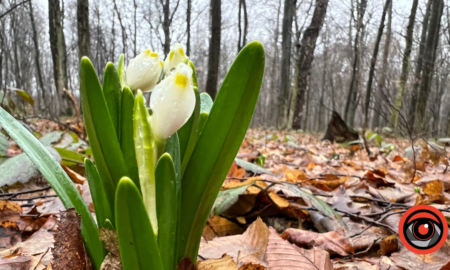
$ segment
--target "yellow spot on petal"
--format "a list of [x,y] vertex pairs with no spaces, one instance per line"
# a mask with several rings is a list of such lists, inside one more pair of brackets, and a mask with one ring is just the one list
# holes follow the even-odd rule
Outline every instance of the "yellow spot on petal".
[[154,52],[153,52],[149,55],[152,57],[158,57],[158,53]]
[[179,48],[179,52],[183,58],[184,56],[185,58],[185,56],[184,52],[182,48]]
[[169,60],[172,60],[174,55],[174,51],[171,51],[170,53]]
[[177,85],[183,88],[185,88],[187,86],[188,82],[188,78],[184,75],[180,73],[177,73],[176,75],[175,82]]
[[160,62],[161,67],[165,66],[164,65],[164,63],[161,59]]
[[143,52],[147,55],[145,56],[151,56],[152,53],[150,49],[148,49]]

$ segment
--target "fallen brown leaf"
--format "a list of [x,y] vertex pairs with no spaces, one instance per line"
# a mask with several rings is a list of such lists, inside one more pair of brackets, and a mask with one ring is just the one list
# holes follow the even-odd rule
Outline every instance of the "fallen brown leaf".
[[385,255],[389,254],[395,251],[397,251],[398,247],[398,242],[397,235],[395,234],[392,235],[387,237],[383,239],[382,240],[380,243],[380,248],[379,253],[384,256]]
[[218,259],[212,259],[204,261],[199,262],[197,265],[198,270],[238,270],[237,265],[237,264],[233,259],[231,256],[225,254],[222,258]]
[[217,216],[212,217],[208,219],[208,224],[212,229],[218,237],[241,234],[245,231],[236,224],[228,220],[228,219]]

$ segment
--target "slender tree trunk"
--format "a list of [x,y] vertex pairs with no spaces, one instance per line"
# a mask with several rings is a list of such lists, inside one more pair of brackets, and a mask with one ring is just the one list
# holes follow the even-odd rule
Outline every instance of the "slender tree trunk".
[[391,0],[386,0],[383,11],[382,16],[378,30],[377,36],[373,53],[370,65],[369,76],[366,90],[366,94],[364,112],[364,125],[363,123],[364,128],[368,128],[369,118],[369,108],[371,96],[373,79],[375,70],[375,65],[376,65],[381,37],[382,37],[385,25],[385,20],[386,14],[388,9],[391,4]]
[[272,125],[276,126],[277,119],[278,115],[278,107],[276,103],[277,102],[276,95],[279,91],[277,83],[279,75],[277,65],[279,56],[278,51],[279,24],[279,22],[281,11],[282,2],[283,1],[279,0],[277,12],[276,23],[273,40],[273,57],[272,59],[271,70],[270,87],[271,91],[269,91],[269,107],[274,108],[273,112],[268,114],[268,122]]
[[187,20],[186,18],[187,26],[187,30],[186,28],[187,36],[186,53],[189,57],[190,53],[190,49],[191,31],[191,10],[192,0],[187,0],[187,12],[186,10],[187,16]]
[[67,88],[67,71],[66,67],[65,44],[61,13],[60,4],[59,0],[49,0],[49,22],[50,44],[52,56],[53,66],[53,71],[58,103],[56,108],[56,112],[65,115],[70,114],[70,110],[68,105],[68,98],[64,91],[64,88]]
[[77,0],[77,21],[78,39],[79,59],[84,56],[91,57],[90,50],[90,40],[89,17],[89,0]]
[[[247,42],[246,42],[248,27],[248,19],[247,14],[246,1],[244,0],[239,0],[239,8],[238,17],[239,15],[238,22],[239,26],[238,27],[239,32],[238,43],[238,52],[244,47]],[[241,12],[242,14],[241,10],[243,11],[244,23],[244,30],[242,34],[241,19],[242,17]]]
[[427,102],[429,95],[434,71],[434,67],[437,47],[439,39],[439,34],[441,23],[441,19],[443,11],[444,5],[443,0],[434,0],[433,4],[428,33],[427,41],[426,46],[427,50],[425,51],[424,58],[424,68],[420,88],[416,113],[417,113],[416,119],[414,124],[417,128],[419,132],[424,131],[426,124],[425,116],[426,114],[426,108]]
[[277,123],[279,128],[286,128],[288,120],[287,110],[288,110],[289,95],[291,84],[290,76],[291,72],[291,61],[292,27],[293,16],[295,11],[295,6],[296,0],[284,0],[284,10],[282,30],[282,53],[281,66],[280,87],[280,91],[278,97],[278,118]]
[[126,39],[127,41],[127,36],[125,27],[123,23],[121,15],[119,11],[119,9],[117,5],[116,0],[113,0],[114,6],[114,8],[117,14],[120,26],[121,26],[122,36],[122,52],[125,56],[126,57],[127,48]]
[[164,34],[164,42],[163,47],[165,56],[167,57],[170,51],[170,42],[171,44],[170,35],[170,0],[165,0],[164,4],[163,5],[163,20],[162,27]]
[[210,4],[211,26],[211,35],[209,45],[208,70],[207,80],[206,85],[206,91],[214,100],[217,94],[217,90],[219,73],[220,54],[221,34],[221,0],[211,0]]
[[133,43],[133,52],[135,56],[138,55],[137,48],[137,10],[138,6],[136,0],[133,0],[133,5],[134,9],[133,18],[134,31],[133,36],[134,34]]
[[410,57],[412,49],[413,40],[413,36],[414,26],[417,8],[418,4],[418,0],[414,0],[411,11],[407,28],[407,31],[405,39],[406,45],[405,50],[403,56],[402,70],[399,83],[396,97],[394,105],[395,109],[393,109],[389,125],[392,128],[396,131],[397,130],[398,120],[399,115],[397,110],[401,110],[403,99],[403,95],[406,85],[409,73],[410,63]]
[[29,12],[32,29],[33,35],[33,42],[35,50],[35,59],[37,78],[38,84],[41,91],[42,100],[43,100],[42,104],[40,104],[37,106],[47,105],[45,89],[43,81],[41,68],[40,59],[40,51],[38,41],[38,39],[34,17],[33,8],[32,1],[28,2],[29,8]]
[[415,70],[413,87],[410,107],[408,117],[408,123],[414,126],[415,118],[416,114],[415,113],[417,105],[418,95],[422,72],[424,55],[426,50],[426,43],[428,27],[431,10],[431,6],[434,0],[428,0],[427,2],[426,11],[423,19],[419,51],[417,58],[417,62]]
[[303,35],[300,56],[298,64],[299,74],[297,84],[298,88],[297,97],[294,113],[293,126],[294,129],[299,129],[301,126],[301,120],[307,118],[303,114],[303,108],[305,104],[307,87],[308,87],[308,78],[310,74],[311,65],[313,61],[317,38],[322,27],[326,15],[328,4],[328,0],[316,0],[316,5],[310,26],[306,29]]

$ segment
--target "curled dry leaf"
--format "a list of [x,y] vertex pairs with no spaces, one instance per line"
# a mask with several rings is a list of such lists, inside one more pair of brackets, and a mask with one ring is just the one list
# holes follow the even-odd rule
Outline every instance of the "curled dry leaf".
[[433,202],[439,200],[443,198],[444,189],[444,185],[442,180],[436,180],[429,182],[424,186],[423,191],[428,197],[428,202]]
[[117,256],[110,252],[105,258],[101,265],[100,270],[122,270],[122,267],[120,257]]
[[231,256],[225,254],[219,259],[211,259],[206,261],[202,261],[198,263],[197,268],[199,270],[238,270],[237,265],[237,263],[235,262]]
[[269,268],[272,270],[295,270],[299,269],[310,270],[333,270],[333,266],[327,251],[315,248],[311,250],[306,250],[291,244],[285,240],[282,239],[273,228],[269,228],[269,232],[268,245],[265,257]]
[[327,251],[331,254],[338,254],[342,256],[348,256],[354,253],[354,249],[347,239],[336,231],[332,231],[322,234],[310,231],[289,228],[279,236],[282,238],[300,247],[304,248],[308,248],[311,242],[313,242],[313,246]]
[[241,228],[236,224],[228,220],[228,219],[217,216],[212,217],[208,219],[208,224],[212,229],[218,237],[241,234],[243,233],[243,229]]
[[77,184],[83,184],[86,180],[87,179],[76,172],[67,167],[66,165],[62,164],[61,165],[61,166],[73,182]]
[[395,234],[392,235],[387,237],[383,239],[382,240],[380,243],[380,248],[379,253],[384,256],[385,255],[389,254],[395,251],[397,251],[398,247],[398,242],[397,235]]

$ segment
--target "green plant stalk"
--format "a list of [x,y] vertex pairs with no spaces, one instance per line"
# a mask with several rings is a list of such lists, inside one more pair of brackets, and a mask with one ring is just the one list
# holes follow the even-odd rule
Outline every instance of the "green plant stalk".
[[88,207],[75,186],[60,165],[46,149],[24,126],[10,115],[0,106],[0,124],[24,151],[29,157],[47,180],[63,203],[66,209],[74,207],[77,212],[82,216],[82,233],[84,242],[91,258],[95,269],[100,269],[101,264],[106,254],[105,254],[102,243],[99,239],[99,234],[98,229]]
[[192,71],[193,86],[197,88],[198,90],[198,82],[196,74],[195,66],[191,60],[189,60],[189,65],[193,72]]
[[124,54],[122,54],[119,56],[119,60],[117,66],[117,70],[121,86],[123,87],[125,86],[124,75]]
[[133,126],[133,115],[135,99],[133,93],[128,87],[124,87],[122,93],[121,101],[120,134],[120,144],[125,162],[128,169],[130,179],[132,179],[140,191],[139,175],[134,143]]
[[133,181],[127,177],[123,177],[120,181],[117,187],[115,208],[116,224],[122,265],[124,270],[145,270],[149,269],[156,270],[164,270],[156,237],[152,232],[152,225],[150,221],[140,193]]
[[108,62],[105,68],[103,79],[103,92],[108,109],[111,121],[112,121],[118,140],[120,139],[119,123],[120,119],[120,101],[122,93],[122,89],[117,71],[113,63]]
[[158,235],[158,224],[156,211],[155,176],[156,153],[155,144],[149,120],[149,114],[144,102],[144,98],[141,92],[139,90],[135,99],[134,110],[134,138],[136,157],[138,166],[140,186],[144,204],[151,222],[154,234]]
[[166,269],[176,269],[177,263],[175,259],[176,253],[175,244],[176,246],[176,234],[179,215],[178,217],[180,202],[177,193],[177,178],[175,168],[170,154],[166,153],[160,157],[157,164],[155,173],[156,183],[156,201],[158,221],[158,228],[165,228],[158,231],[158,244],[163,263]]
[[182,190],[180,228],[178,236],[179,241],[178,250],[178,261],[187,256],[196,263],[200,239],[209,214],[223,182],[245,136],[246,131],[250,123],[258,98],[264,72],[265,54],[262,44],[258,42],[252,42],[243,48],[227,74],[198,141],[193,152],[183,177],[182,184]]

